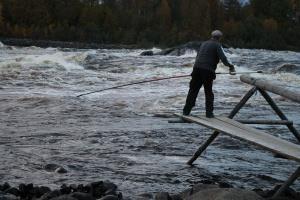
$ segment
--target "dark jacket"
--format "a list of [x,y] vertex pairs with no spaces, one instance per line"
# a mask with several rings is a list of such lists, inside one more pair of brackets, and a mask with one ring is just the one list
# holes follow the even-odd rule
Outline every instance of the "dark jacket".
[[214,39],[210,39],[210,40],[203,42],[197,54],[196,60],[194,66],[194,68],[207,70],[213,72],[215,72],[216,69],[220,59],[224,64],[225,65],[230,67],[232,65],[228,60],[225,55],[222,47],[219,41],[218,41]]

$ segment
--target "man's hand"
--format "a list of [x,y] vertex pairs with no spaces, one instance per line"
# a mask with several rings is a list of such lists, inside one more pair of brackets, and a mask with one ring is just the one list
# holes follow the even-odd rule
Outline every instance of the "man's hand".
[[229,74],[232,75],[236,75],[236,73],[234,65],[231,65],[229,68]]

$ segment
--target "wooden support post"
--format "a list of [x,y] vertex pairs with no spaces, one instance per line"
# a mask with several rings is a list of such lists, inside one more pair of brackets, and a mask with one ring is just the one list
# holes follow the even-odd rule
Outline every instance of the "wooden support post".
[[285,120],[235,120],[237,121],[244,124],[262,124],[266,125],[264,124],[269,125],[292,125],[293,123],[293,121]]
[[193,156],[187,163],[188,165],[192,165],[193,163],[205,150],[215,139],[219,134],[219,132],[218,131],[214,131],[213,133],[205,143],[200,146]]
[[252,89],[248,91],[244,97],[242,99],[231,112],[228,117],[228,118],[232,119],[239,111],[245,104],[253,95],[258,89],[257,87],[253,87]]
[[[269,104],[272,108],[282,120],[288,120],[286,116],[284,114],[280,109],[269,95],[268,93],[261,89],[258,89],[259,91]],[[289,124],[287,126],[288,128],[294,135],[298,140],[300,143],[300,136],[299,132],[295,129],[293,125]]]
[[289,178],[277,191],[274,195],[273,198],[279,197],[281,193],[285,191],[300,175],[300,167],[298,167],[298,168]]
[[[199,147],[195,154],[193,156],[187,163],[188,165],[192,165],[194,161],[198,158],[215,139],[219,134],[219,132],[218,131],[214,131],[213,133],[205,143]],[[258,88],[254,87],[249,91],[247,93],[242,99],[231,112],[228,117],[228,118],[232,119],[239,111],[252,96],[257,90],[257,89]]]

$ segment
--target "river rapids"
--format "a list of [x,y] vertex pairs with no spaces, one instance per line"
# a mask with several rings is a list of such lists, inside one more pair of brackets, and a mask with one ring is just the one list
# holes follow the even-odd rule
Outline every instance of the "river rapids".
[[[190,167],[185,164],[202,142],[210,136],[211,130],[195,124],[169,124],[173,112],[181,112],[186,98],[190,78],[185,78],[135,85],[80,97],[75,97],[83,93],[141,80],[187,74],[191,73],[196,53],[188,50],[183,56],[140,56],[142,49],[85,50],[75,49],[6,46],[0,42],[0,183],[7,182],[13,185],[21,183],[31,183],[58,188],[61,184],[86,183],[101,180],[109,180],[117,184],[126,197],[143,193],[164,191],[176,193],[204,180],[228,183],[236,187],[255,188],[272,188],[286,179],[299,166],[296,162],[276,157],[271,153],[246,142],[223,135],[216,140],[196,162],[194,167]],[[293,90],[300,91],[300,53],[287,51],[236,49],[226,49],[226,54],[235,65],[238,72],[263,70],[266,74],[253,74],[253,76],[280,81]],[[231,110],[251,87],[239,81],[239,76],[218,75],[214,85],[215,99],[215,115],[227,116]],[[279,119],[260,95],[256,93],[235,118],[240,119]],[[296,129],[300,130],[300,105],[277,95],[271,95],[289,119],[293,120]],[[292,142],[298,142],[285,126],[256,125],[255,127]],[[204,96],[201,88],[196,105],[191,114],[204,114]],[[48,164],[56,164],[64,167],[69,173],[61,174],[45,171],[44,166]],[[217,72],[228,72],[227,66],[219,64]],[[295,190],[300,190],[300,180],[293,185]]]

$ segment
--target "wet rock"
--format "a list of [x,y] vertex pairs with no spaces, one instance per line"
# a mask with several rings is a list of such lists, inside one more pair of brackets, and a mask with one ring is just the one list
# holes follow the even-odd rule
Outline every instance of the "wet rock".
[[99,200],[118,200],[118,197],[114,195],[107,195],[103,197]]
[[248,191],[239,189],[227,188],[219,188],[215,189],[209,189],[200,191],[184,199],[189,200],[263,200],[263,198],[259,196],[254,192],[252,191]]
[[55,197],[50,200],[77,200],[77,199],[72,197],[68,195],[60,195],[62,196]]
[[61,187],[60,192],[63,194],[70,194],[72,191],[72,189],[65,184],[64,183]]
[[62,167],[56,164],[48,164],[44,166],[44,169],[49,172],[53,172],[60,167]]
[[140,194],[134,198],[137,200],[152,200],[154,197],[155,196],[151,193],[141,193],[143,194]]
[[55,190],[51,191],[47,193],[42,196],[41,196],[39,200],[50,200],[50,199],[58,197],[62,195],[60,191],[61,190]]
[[152,51],[145,51],[140,54],[142,56],[153,56],[154,54],[154,52]]
[[268,196],[268,192],[261,189],[253,189],[252,191],[256,192],[258,195],[264,198],[267,198]]
[[115,184],[108,181],[104,182],[103,181],[103,186],[105,193],[103,194],[108,195],[114,195],[116,194],[117,186]]
[[25,198],[26,197],[30,198],[29,199],[33,197],[34,195],[35,197],[35,193],[34,189],[33,184],[20,184],[19,187],[20,195],[21,199]]
[[10,188],[11,186],[6,182],[0,187],[1,191],[4,191]]
[[62,173],[67,173],[67,170],[62,167],[60,167],[56,169],[55,172],[57,173],[64,174]]
[[44,169],[49,172],[63,173],[67,173],[67,170],[61,166],[56,164],[48,164],[44,166]]
[[97,199],[90,194],[78,192],[76,192],[69,195],[69,196],[78,200],[95,200]]
[[92,195],[96,198],[99,198],[103,196],[105,191],[104,184],[103,186],[103,181],[98,181],[100,182],[94,182],[90,184],[91,186],[91,191]]
[[19,199],[15,196],[10,194],[3,193],[5,192],[0,191],[0,200],[17,200]]
[[15,196],[19,196],[20,195],[20,191],[16,188],[15,187],[11,187],[4,191],[5,193],[14,195]]
[[51,191],[52,190],[48,187],[43,186],[35,188],[36,193],[35,191],[35,197],[39,198],[45,194]]
[[184,191],[180,194],[183,199],[185,199],[196,193],[204,190],[212,189],[216,189],[220,188],[216,185],[210,184],[197,184],[195,185],[191,188]]
[[224,182],[220,182],[219,185],[220,188],[233,188],[233,186],[228,183]]
[[165,192],[161,192],[156,194],[154,199],[157,200],[172,200],[172,199],[169,194],[170,193]]
[[175,194],[177,195],[171,195],[171,199],[174,200],[183,200],[183,199],[180,194]]
[[300,74],[300,67],[299,65],[291,64],[287,63],[289,64],[283,64],[283,65],[278,67],[271,71],[275,73],[278,72],[287,72],[291,73]]

